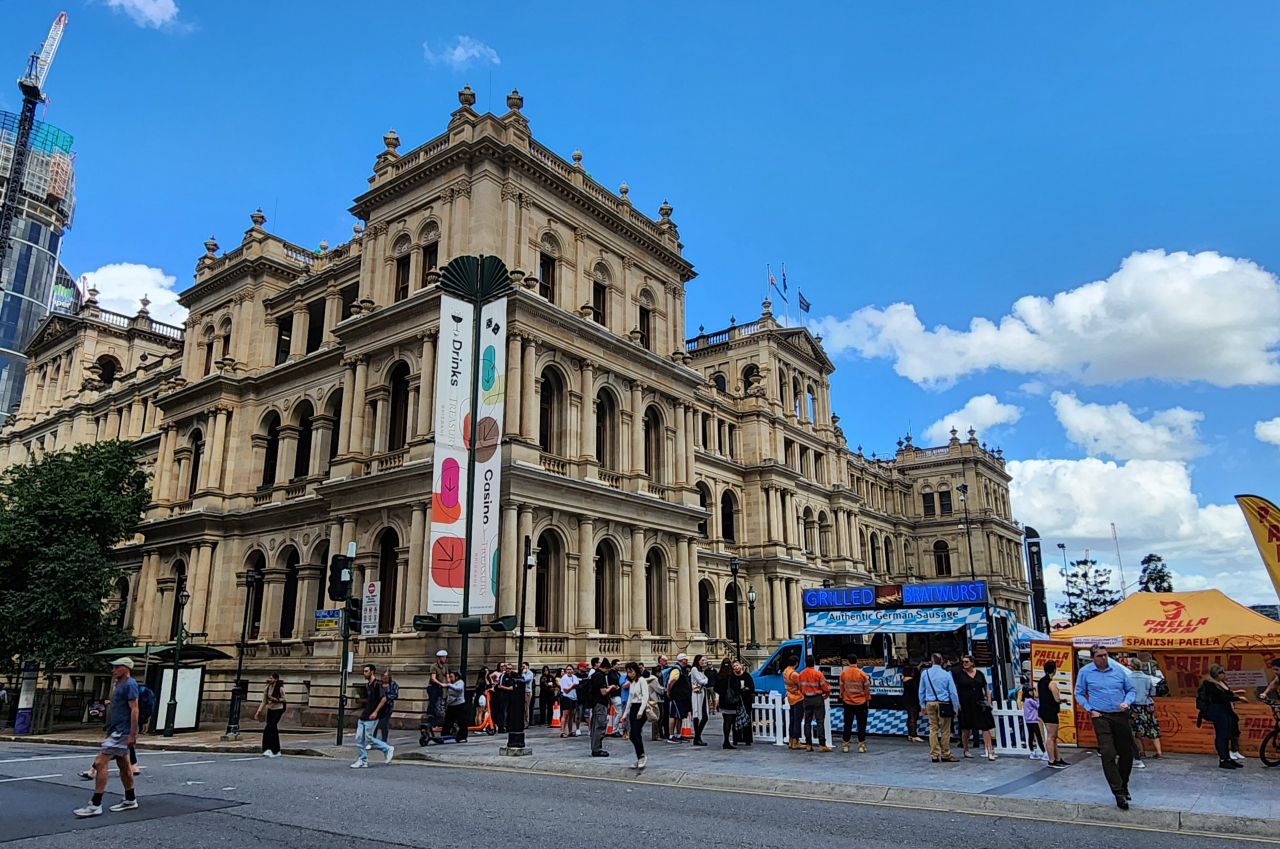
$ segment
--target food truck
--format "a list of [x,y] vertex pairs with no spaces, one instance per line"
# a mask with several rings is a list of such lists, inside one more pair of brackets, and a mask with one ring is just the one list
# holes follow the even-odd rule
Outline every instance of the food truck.
[[[784,642],[754,675],[757,691],[784,691],[783,670],[791,664],[803,670],[806,656],[814,655],[819,668],[832,684],[831,727],[843,728],[843,713],[838,696],[838,680],[844,657],[853,656],[871,679],[872,695],[867,726],[869,733],[907,735],[907,717],[901,670],[905,663],[918,665],[936,652],[950,659],[971,653],[992,687],[994,699],[1016,687],[1020,671],[1019,625],[1012,611],[991,604],[985,580],[970,580],[833,588],[813,588],[802,593],[805,627],[795,638]],[[928,721],[921,717],[921,730]]]

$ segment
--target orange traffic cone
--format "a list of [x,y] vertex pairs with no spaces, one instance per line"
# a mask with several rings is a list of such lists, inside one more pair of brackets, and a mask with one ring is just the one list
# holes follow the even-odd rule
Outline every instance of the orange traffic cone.
[[615,730],[615,711],[612,704],[609,709],[609,717],[606,732],[606,736],[610,736],[614,734]]
[[681,737],[690,739],[694,736],[692,722],[691,718],[685,718],[682,723],[681,730]]
[[553,713],[551,723],[551,727],[561,727],[561,713],[558,701],[553,707]]

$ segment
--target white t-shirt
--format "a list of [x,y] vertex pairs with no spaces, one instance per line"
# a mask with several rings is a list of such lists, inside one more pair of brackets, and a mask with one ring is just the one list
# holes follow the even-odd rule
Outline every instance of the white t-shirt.
[[572,700],[577,700],[577,695],[576,686],[580,683],[578,677],[571,675],[566,675],[559,678],[559,684],[562,696]]

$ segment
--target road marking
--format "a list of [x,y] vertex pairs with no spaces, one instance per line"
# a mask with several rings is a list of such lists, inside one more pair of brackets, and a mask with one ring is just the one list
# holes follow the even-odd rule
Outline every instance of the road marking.
[[215,763],[217,761],[211,760],[205,760],[203,761],[195,761],[171,763],[163,764],[164,767],[171,767],[189,765],[194,765]]
[[[912,804],[841,799],[797,793],[687,785],[627,778],[588,776],[560,772],[536,771],[494,766],[453,764],[435,762],[403,760],[399,763],[409,763],[438,768],[451,768],[599,781],[736,794],[807,800],[837,804],[882,807],[919,811],[919,807]],[[1280,838],[1272,838],[1170,829],[1152,826],[1084,820],[1074,820],[982,810],[972,810],[961,808],[943,808],[930,811],[996,818],[1002,818],[1080,826],[1120,829],[1194,837],[1280,845]]]
[[227,759],[230,761],[244,761],[261,760],[264,758],[261,756],[252,756],[250,757],[245,757],[233,758]]
[[47,775],[42,775],[0,779],[0,783],[30,780],[36,780],[60,777],[63,775],[61,774],[49,774]]
[[19,758],[0,760],[0,764],[37,761],[85,758],[91,758],[96,757],[96,752],[90,751],[86,751],[85,753],[74,755],[46,756],[34,756]]

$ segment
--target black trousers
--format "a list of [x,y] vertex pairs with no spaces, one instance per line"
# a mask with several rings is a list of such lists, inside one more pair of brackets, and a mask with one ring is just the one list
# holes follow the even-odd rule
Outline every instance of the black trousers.
[[266,710],[267,718],[266,725],[263,731],[262,746],[263,751],[281,752],[281,747],[278,727],[280,719],[284,712],[283,710]]
[[1232,732],[1232,722],[1234,712],[1224,705],[1211,704],[1206,714],[1214,726],[1215,736],[1215,749],[1221,762],[1230,760],[1230,743]]
[[723,720],[723,726],[724,744],[731,744],[731,740],[737,715],[737,711],[727,711],[722,709],[721,712]]
[[857,735],[859,744],[866,741],[866,729],[868,718],[868,704],[854,705],[843,703],[844,718],[843,741],[846,743],[850,742],[852,724],[855,717],[857,721]]
[[640,704],[634,704],[630,706],[628,717],[628,735],[634,749],[637,760],[645,754],[642,730],[647,720],[644,706]]
[[[704,715],[693,718],[692,723],[695,742],[702,742],[702,732],[708,721],[708,715]],[[706,711],[705,705],[702,710]]]
[[457,742],[465,742],[467,735],[467,729],[465,717],[466,704],[460,704],[447,707],[441,733],[442,737],[453,736]]
[[1128,794],[1128,785],[1134,758],[1134,743],[1128,712],[1101,713],[1091,720],[1098,742],[1098,751],[1102,761],[1103,770],[1114,796],[1122,796]]

